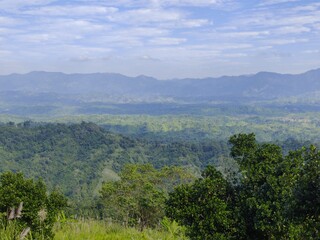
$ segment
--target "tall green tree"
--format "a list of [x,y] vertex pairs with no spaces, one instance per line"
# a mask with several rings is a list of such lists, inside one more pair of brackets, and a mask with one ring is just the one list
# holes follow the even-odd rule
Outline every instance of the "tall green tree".
[[319,238],[320,232],[320,153],[315,146],[311,145],[310,148],[304,148],[299,152],[300,156],[299,157],[303,159],[303,166],[299,172],[299,176],[296,181],[296,183],[293,187],[293,194],[294,204],[291,210],[292,214],[294,217],[294,221],[300,229],[299,235],[301,239],[315,239]]
[[223,178],[222,174],[213,167],[209,165],[204,171],[201,178],[197,180],[192,184],[178,186],[173,192],[169,194],[169,198],[166,204],[166,212],[167,216],[175,220],[182,225],[187,226],[187,235],[193,239],[237,239],[242,234],[240,230],[242,225],[237,211],[236,204],[235,193],[228,182]]
[[181,168],[175,167],[165,167],[159,170],[155,169],[151,164],[144,164],[140,165],[136,164],[126,164],[120,173],[120,181],[104,182],[101,192],[101,201],[103,208],[104,215],[127,226],[138,226],[141,230],[148,226],[149,227],[155,227],[164,216],[164,204],[169,191],[174,188],[175,185],[193,180],[193,175],[186,172]]
[[5,172],[0,177],[0,209],[1,213],[14,211],[21,203],[23,203],[23,207],[21,211],[21,217],[16,219],[15,220],[21,231],[27,227],[31,227],[31,232],[34,238],[53,238],[54,235],[52,229],[55,219],[55,215],[65,207],[67,203],[66,200],[59,192],[55,191],[48,196],[46,186],[42,180],[35,181],[31,179],[27,179],[20,173]]
[[167,215],[187,227],[188,232],[192,239],[231,239],[235,238],[242,239],[318,239],[320,226],[320,152],[313,146],[290,152],[285,157],[280,147],[274,144],[260,144],[256,142],[254,134],[240,134],[230,137],[231,149],[231,155],[239,164],[238,181],[232,181],[232,179],[224,179],[216,172],[208,176],[205,171],[202,179],[197,180],[194,184],[179,187],[171,194],[167,203]]

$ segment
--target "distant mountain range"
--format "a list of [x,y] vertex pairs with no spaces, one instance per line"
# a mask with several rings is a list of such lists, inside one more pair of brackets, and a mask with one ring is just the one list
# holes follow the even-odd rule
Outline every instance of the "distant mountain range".
[[52,72],[33,72],[25,74],[13,74],[4,76],[0,76],[0,94],[2,99],[7,98],[15,98],[14,95],[23,95],[36,101],[39,96],[41,100],[43,94],[50,98],[69,98],[70,95],[75,96],[85,96],[94,99],[94,97],[110,100],[111,95],[115,101],[120,98],[136,99],[145,100],[166,98],[177,99],[223,99],[227,100],[250,99],[264,100],[312,94],[320,91],[320,69],[309,71],[305,73],[295,75],[289,74],[282,74],[267,72],[260,72],[253,75],[231,76],[225,76],[217,78],[191,79],[185,79],[161,81],[154,78],[145,76],[129,77],[119,74],[102,73],[84,74],[68,74]]
[[0,113],[15,113],[18,105],[23,114],[25,110],[22,106],[32,107],[35,112],[41,113],[44,105],[46,110],[52,111],[60,106],[79,106],[85,104],[97,104],[106,103],[111,104],[144,103],[207,103],[224,102],[239,103],[269,101],[276,101],[293,98],[300,101],[304,99],[320,99],[320,68],[300,74],[282,74],[267,72],[261,72],[252,75],[232,76],[224,76],[217,78],[165,80],[166,81],[144,76],[130,77],[119,74],[103,73],[81,74],[67,74],[56,72],[32,72],[25,74],[15,74],[0,76]]

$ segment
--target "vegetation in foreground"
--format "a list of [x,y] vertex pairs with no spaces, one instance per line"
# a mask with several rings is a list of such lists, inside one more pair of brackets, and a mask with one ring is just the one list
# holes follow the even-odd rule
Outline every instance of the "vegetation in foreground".
[[[118,195],[112,199],[121,201],[119,202],[110,202],[110,206],[111,212],[117,211],[119,220],[128,211],[128,215],[127,219],[131,220],[132,224],[125,223],[125,226],[120,224],[114,223],[117,219],[105,218],[102,220],[73,220],[66,218],[63,211],[66,206],[66,199],[56,191],[48,195],[46,192],[46,187],[41,180],[35,182],[31,179],[27,179],[20,173],[13,173],[9,172],[3,173],[0,177],[0,209],[1,213],[0,226],[0,240],[27,239],[37,239],[41,240],[48,239],[105,239],[184,239],[184,229],[175,222],[164,217],[164,211],[165,195],[162,194],[162,190],[158,189],[155,183],[162,178],[163,184],[161,184],[163,189],[172,187],[169,178],[177,184],[184,181],[186,174],[182,172],[180,168],[165,168],[160,171],[155,170],[151,165],[131,165],[126,167],[126,178],[120,181],[105,186],[103,191],[105,194],[111,189],[110,195]],[[137,228],[138,223],[132,221],[137,218],[143,219],[139,225],[144,227]],[[115,193],[119,190],[112,187],[119,187],[124,195]],[[134,184],[130,187],[128,184],[128,180]],[[143,173],[147,173],[149,177],[143,176]],[[125,208],[126,207],[133,207],[133,209]],[[119,203],[119,210],[116,209]],[[125,202],[121,203],[122,198]]]
[[166,166],[179,166],[197,169],[216,162],[221,154],[228,152],[227,144],[213,141],[189,143],[181,142],[167,143],[156,141],[148,141],[126,137],[119,134],[112,133],[93,123],[67,124],[38,124],[30,122],[19,124],[10,123],[0,126],[0,172],[10,171],[17,172],[22,171],[28,178],[42,178],[50,190],[58,188],[71,200],[78,214],[84,210],[84,206],[89,206],[98,195],[102,182],[112,179],[119,179],[117,175],[126,163],[144,164],[149,163],[158,168]]
[[103,221],[91,220],[85,220],[81,221],[70,221],[63,224],[58,224],[56,227],[55,240],[75,240],[73,239],[81,240],[125,240],[129,239],[134,240],[182,240],[187,239],[184,234],[184,229],[174,222],[167,220],[163,220],[160,228],[155,229],[151,228],[147,228],[141,231],[136,228],[132,227],[125,227],[121,225]]
[[[134,240],[186,240],[187,238],[184,234],[184,229],[175,222],[167,220],[162,221],[161,227],[156,229],[148,228],[141,231],[133,227],[126,227],[114,223],[98,220],[76,220],[66,219],[62,222],[57,222],[53,228],[54,236],[53,240],[125,240],[129,239]],[[0,224],[0,240],[13,240],[15,235],[17,240],[20,234],[19,227],[12,223],[5,228]],[[31,232],[29,232],[23,240],[32,240],[36,239],[31,236]],[[49,238],[43,236],[38,236],[37,240],[44,240]]]
[[[194,182],[193,175],[186,175],[183,168],[173,167],[155,168],[149,164],[124,164],[119,175],[100,184],[100,197],[92,202],[91,207],[102,221],[60,221],[59,216],[66,200],[57,192],[47,193],[45,184],[41,180],[35,181],[23,178],[23,174],[5,173],[0,176],[0,205],[1,209],[0,236],[4,239],[13,239],[24,233],[26,237],[40,239],[52,239],[55,233],[57,237],[67,237],[80,239],[92,235],[93,239],[124,238],[153,239],[171,237],[180,239],[184,237],[182,229],[178,234],[169,235],[181,228],[174,222],[170,222],[175,220],[186,229],[186,235],[192,239],[303,239],[318,239],[320,226],[320,191],[320,153],[313,144],[308,148],[287,152],[274,143],[257,143],[254,134],[240,134],[230,137],[231,155],[236,165],[221,173],[213,166],[209,166],[202,172],[202,176]],[[20,126],[12,125],[4,126],[6,133],[10,138],[2,137],[3,143],[6,149],[2,149],[8,159],[19,156],[17,164],[22,163],[25,156],[29,156],[29,150],[35,151],[37,156],[44,153],[41,147],[52,146],[51,150],[58,146],[64,146],[66,136],[78,143],[77,159],[81,161],[81,156],[92,150],[95,156],[105,156],[101,149],[94,148],[101,145],[108,147],[115,142],[126,150],[130,149],[135,141],[110,134],[115,141],[106,143],[105,132],[93,124],[82,123],[81,125],[48,125],[35,128],[28,125]],[[33,144],[33,140],[42,134],[43,144]],[[190,152],[197,145],[188,145],[190,149],[177,155]],[[17,141],[20,137],[30,147],[27,147]],[[46,164],[49,162],[38,159],[39,164]],[[79,195],[83,186],[79,180]],[[50,131],[56,134],[56,138],[51,138]],[[22,129],[22,135],[14,135]],[[214,149],[203,147],[209,152]],[[58,144],[50,140],[60,140]],[[141,153],[142,147],[135,153]],[[174,153],[171,159],[177,159]],[[118,157],[125,152],[118,152]],[[22,152],[11,152],[16,149]],[[54,223],[58,221],[53,231]],[[209,155],[202,155],[203,159]],[[95,233],[90,231],[96,228]],[[91,141],[86,141],[87,136]],[[155,146],[162,145],[158,142]],[[116,230],[116,235],[112,235]]]
[[67,201],[65,197],[57,191],[47,194],[47,188],[43,181],[40,180],[36,181],[24,178],[23,173],[17,173],[5,172],[0,177],[0,210],[1,214],[0,225],[0,236],[2,240],[3,238],[12,239],[22,238],[29,236],[35,239],[49,239],[54,236],[53,227],[57,216],[67,205]]
[[141,231],[147,228],[157,228],[162,220],[165,216],[165,203],[169,193],[177,186],[181,184],[193,182],[194,178],[194,175],[180,167],[165,167],[158,170],[149,164],[141,165],[129,164],[124,166],[124,167],[120,174],[120,180],[116,181],[111,181],[104,183],[100,192],[101,194],[99,204],[101,207],[100,212],[103,216],[104,219],[110,219],[125,226],[134,226],[140,229]]
[[237,175],[224,178],[220,172],[210,166],[204,171],[201,178],[190,184],[185,184],[177,187],[174,191],[170,193],[166,208],[167,215],[174,219],[180,224],[187,227],[187,235],[194,239],[244,239],[251,240],[310,239],[308,240],[319,239],[320,233],[320,153],[314,146],[291,152],[287,155],[283,155],[280,147],[274,144],[257,144],[254,134],[239,134],[229,138],[232,145],[231,154],[239,164],[240,169]]

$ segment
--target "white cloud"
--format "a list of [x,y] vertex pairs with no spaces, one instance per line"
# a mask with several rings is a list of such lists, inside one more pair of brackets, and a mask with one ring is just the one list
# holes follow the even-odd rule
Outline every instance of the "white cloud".
[[192,28],[201,27],[209,24],[210,23],[208,19],[191,18],[185,11],[174,9],[150,8],[141,8],[137,9],[118,12],[118,13],[108,16],[108,20],[113,23],[119,23],[124,24],[128,26],[156,26],[170,28]]
[[152,9],[148,8],[144,8],[142,9],[138,9],[127,11],[122,12],[113,16],[114,17],[110,17],[110,20],[114,22],[119,22],[130,25],[134,24],[139,25],[143,24],[165,22],[178,21],[183,18],[183,14],[179,11],[172,10]]
[[21,23],[22,21],[18,19],[11,17],[0,16],[0,27],[1,25],[6,27],[11,26],[13,26]]
[[0,37],[2,34],[3,38],[6,38],[14,36],[14,34],[16,34],[20,32],[20,31],[14,29],[8,28],[6,28],[0,27]]
[[285,27],[281,27],[274,30],[272,31],[276,34],[281,34],[279,35],[285,34],[283,35],[288,34],[297,34],[309,32],[311,31],[311,29],[307,27],[299,26],[283,26]]
[[267,40],[266,42],[267,44],[276,45],[285,45],[289,44],[304,43],[309,42],[309,39],[302,38],[300,39],[275,39]]
[[[267,7],[265,8],[254,8],[248,12],[243,13],[237,16],[235,21],[232,21],[232,24],[237,27],[242,29],[244,28],[264,28],[269,30],[273,27],[287,27],[287,30],[293,32],[290,28],[297,28],[300,32],[304,27],[308,28],[312,24],[320,22],[320,8],[318,11],[318,4],[300,4],[302,5],[289,6],[273,8],[271,9]],[[310,10],[306,11],[301,11],[301,8],[306,8],[306,7]]]
[[224,58],[241,58],[246,57],[249,55],[246,53],[222,53],[220,56]]
[[318,10],[320,7],[320,3],[310,3],[312,4],[303,5],[292,8],[292,12],[293,11],[297,13],[303,11],[312,11],[310,12]]
[[[176,0],[134,0],[136,1],[128,0],[121,0],[105,1],[101,0],[99,1],[92,1],[96,4],[104,4],[108,6],[131,7],[129,8],[138,7],[182,7],[187,6],[192,7],[219,6],[230,2],[230,0]],[[85,0],[82,2],[86,2]]]
[[315,23],[317,24],[312,25],[313,28],[317,30],[320,30],[320,23]]
[[143,56],[139,56],[138,59],[141,60],[146,61],[150,61],[155,62],[153,61],[157,62],[162,61],[160,59],[152,57],[148,55],[141,55]]
[[118,9],[114,7],[93,6],[87,5],[89,6],[80,6],[66,5],[64,6],[47,6],[34,8],[24,11],[23,10],[23,14],[37,15],[48,16],[67,16],[71,17],[78,16],[84,16],[86,17],[94,15],[94,16],[99,15],[105,15],[114,13],[118,11]]
[[301,52],[303,53],[308,54],[319,54],[320,52],[320,50],[319,49],[313,50],[315,49],[311,50],[307,50]]
[[[260,52],[273,52],[269,59],[275,56],[280,61],[291,49],[298,54],[292,55],[292,59],[296,59],[299,54],[306,56],[303,52],[319,48],[320,22],[320,3],[315,0],[306,1],[290,0],[279,0],[257,1],[253,3],[248,0],[243,1],[227,0],[117,0],[110,1],[100,0],[70,0],[66,1],[36,0],[0,0],[0,5],[2,12],[0,19],[0,33],[1,51],[19,52],[19,54],[7,55],[8,62],[16,60],[21,65],[25,61],[25,66],[38,66],[37,69],[47,68],[47,62],[55,68],[70,69],[77,69],[77,65],[81,65],[81,70],[102,71],[106,70],[117,71],[141,73],[150,67],[155,75],[163,74],[160,69],[165,66],[169,69],[167,74],[186,74],[183,70],[187,68],[189,72],[200,74],[201,69],[207,73],[217,71],[212,68],[213,63],[221,65],[220,71],[238,69],[245,65],[250,69],[251,65],[259,65],[252,60]],[[222,64],[230,66],[224,68]]]
[[25,43],[29,42],[30,43],[35,43],[40,44],[38,43],[43,43],[50,40],[50,39],[54,38],[54,35],[46,34],[27,34],[29,35],[25,34],[27,35],[21,35],[21,36],[20,40]]
[[118,29],[112,29],[99,34],[99,37],[91,37],[90,39],[86,38],[88,44],[102,46],[110,46],[116,49],[127,49],[139,47],[144,47],[144,42],[151,38],[157,38],[166,37],[171,34],[168,30],[160,28],[142,27],[133,27],[131,28],[122,29],[116,30]]
[[82,55],[74,57],[73,57],[69,59],[72,62],[91,62],[96,61],[94,62],[101,61],[108,61],[112,58],[110,56],[98,57],[91,57],[87,55]]
[[185,19],[181,20],[178,24],[177,22],[176,27],[182,27],[191,28],[202,27],[207,25],[210,24],[210,21],[206,19]]
[[50,23],[43,27],[47,26],[52,30],[60,31],[63,30],[71,31],[73,33],[77,32],[78,33],[83,33],[100,31],[106,29],[110,29],[108,25],[104,25],[96,23],[91,22],[87,20],[81,19],[77,20],[65,19],[57,19],[56,21],[50,24]]
[[4,50],[0,50],[0,56],[3,57],[7,57],[11,55],[13,53],[10,51]]
[[28,7],[44,5],[54,2],[56,0],[1,0],[0,3],[0,7],[1,9],[5,9],[6,11],[15,10]]
[[211,6],[220,5],[228,1],[218,0],[196,0],[198,1],[190,0],[154,0],[152,1],[159,5],[171,6]]
[[281,19],[281,21],[277,22],[278,21],[273,21],[272,23],[274,26],[279,25],[292,25],[299,26],[307,24],[312,24],[320,22],[320,15],[306,15],[304,16],[294,16],[286,18]]
[[170,32],[167,29],[154,27],[134,27],[124,30],[117,30],[113,32],[113,35],[119,36],[123,36],[142,37],[149,37],[164,36],[169,35]]
[[166,37],[168,38],[160,37],[162,38],[154,38],[149,41],[152,45],[178,45],[187,41],[187,39],[183,38],[170,38]]
[[220,34],[221,37],[234,38],[238,38],[236,39],[243,38],[249,38],[256,37],[267,36],[271,33],[268,31],[248,31],[246,32],[227,32]]
[[261,6],[266,6],[280,4],[292,2],[297,2],[301,0],[264,0],[258,5]]

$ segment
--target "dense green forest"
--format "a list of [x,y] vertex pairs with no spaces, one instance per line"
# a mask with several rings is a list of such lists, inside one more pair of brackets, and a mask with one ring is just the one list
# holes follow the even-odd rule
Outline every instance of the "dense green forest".
[[228,146],[225,142],[211,140],[200,142],[177,142],[149,141],[130,138],[107,131],[103,128],[91,123],[71,124],[36,124],[29,121],[19,124],[10,123],[0,126],[0,154],[1,158],[0,167],[1,171],[11,171],[15,172],[22,171],[28,177],[43,178],[49,189],[59,188],[68,197],[73,201],[83,204],[92,201],[103,181],[117,178],[117,174],[125,163],[149,163],[158,168],[165,166],[177,165],[190,169],[195,172],[209,164],[215,164],[223,168],[232,167],[232,162],[228,157],[224,163],[220,158],[228,152]]
[[170,194],[166,207],[167,215],[176,220],[181,224],[187,227],[187,235],[194,239],[320,239],[320,153],[315,146],[305,147],[301,149],[284,154],[278,145],[269,143],[260,144],[256,142],[254,134],[239,134],[231,137],[229,141],[232,145],[231,154],[239,165],[239,171],[224,178],[221,173],[211,166],[207,167],[202,173],[202,177],[193,183],[179,186]]
[[[197,174],[195,167],[191,168],[190,161],[186,165],[173,161],[170,167],[167,162],[158,164],[151,161],[149,163],[124,161],[110,167],[107,171],[109,178],[91,179],[96,175],[89,175],[90,165],[98,166],[99,162],[86,157],[87,163],[79,161],[97,146],[118,144],[124,149],[130,149],[137,140],[108,132],[92,123],[70,124],[35,124],[30,121],[17,125],[10,123],[1,127],[5,137],[1,140],[5,150],[3,156],[11,152],[11,157],[24,154],[31,149],[37,154],[48,151],[52,153],[54,149],[65,150],[61,146],[67,146],[67,142],[73,142],[72,149],[81,157],[70,160],[64,165],[54,164],[44,160],[43,164],[50,166],[45,175],[41,170],[41,165],[32,172],[36,181],[24,177],[22,173],[12,173],[10,168],[0,175],[0,206],[2,213],[0,232],[8,240],[24,234],[28,238],[50,239],[64,231],[71,238],[85,236],[97,239],[112,239],[112,231],[120,239],[149,239],[217,239],[316,239],[319,235],[320,219],[319,210],[320,154],[315,145],[292,151],[284,149],[273,143],[258,143],[254,134],[236,134],[229,139],[230,158],[220,156],[223,160],[214,166],[207,162],[201,168],[201,176]],[[74,169],[85,171],[82,182],[75,182],[58,174],[51,176],[51,173],[62,172],[74,176]],[[18,158],[11,162],[27,167],[23,161],[36,165],[31,155],[27,158]],[[70,219],[71,216],[79,220],[78,213],[82,217],[96,216],[99,222],[88,222]],[[100,182],[95,188],[98,192],[94,201],[87,196],[93,196],[93,186]],[[82,227],[97,229],[96,233],[78,230]],[[53,132],[68,138],[59,145],[58,137]],[[48,191],[44,182],[39,178],[42,173],[49,187]],[[37,144],[31,136],[38,138],[42,134],[43,138]],[[188,150],[187,145],[173,145],[172,150],[182,146]],[[224,159],[231,159],[230,165],[224,164]],[[65,190],[78,190],[81,195],[71,192]],[[109,222],[104,231],[101,224]],[[69,217],[65,218],[66,207]],[[72,189],[79,186],[88,188]],[[53,186],[54,176],[58,176]],[[19,145],[19,139],[25,139]],[[203,147],[199,154],[205,152]],[[82,146],[87,152],[81,151]],[[85,204],[80,205],[79,199]],[[93,139],[88,142],[83,139]],[[9,157],[5,163],[10,163]],[[141,235],[132,229],[140,231]]]
[[[229,137],[240,132],[245,133],[255,132],[258,141],[265,142],[284,141],[290,138],[295,139],[301,142],[318,142],[320,134],[320,115],[317,109],[307,108],[297,105],[291,105],[279,107],[272,107],[249,105],[202,105],[198,106],[182,105],[172,105],[171,108],[177,112],[158,109],[158,105],[153,104],[137,105],[132,104],[127,106],[128,110],[132,109],[132,113],[125,111],[118,115],[108,114],[76,114],[65,112],[47,115],[46,114],[22,115],[0,115],[0,122],[6,123],[10,121],[17,123],[22,123],[26,121],[60,123],[81,123],[82,121],[95,123],[114,133],[118,133],[133,137],[150,139],[154,138],[158,140],[170,141],[185,140],[196,142],[207,139],[227,141]],[[146,108],[145,112],[134,111],[135,108]],[[123,106],[108,106],[112,109],[117,108],[122,109]],[[178,109],[185,109],[180,113]],[[156,112],[154,114],[150,113],[151,110]],[[191,109],[197,109],[196,113]]]
[[[208,136],[197,139],[201,132],[207,130],[215,131],[222,123],[222,119],[218,122],[207,122],[208,119],[196,118],[169,117],[155,118],[142,116],[128,117],[111,116],[106,119],[111,123],[98,125],[91,123],[82,122],[77,124],[57,123],[37,123],[30,121],[17,123],[11,122],[0,125],[0,154],[1,158],[0,171],[22,171],[28,177],[42,177],[50,189],[59,187],[65,195],[78,202],[85,202],[84,200],[92,200],[101,185],[102,181],[117,178],[117,174],[126,163],[149,163],[157,168],[174,165],[191,169],[196,173],[208,165],[214,165],[223,171],[236,168],[236,164],[229,156],[229,143],[222,137],[216,136],[215,138]],[[299,148],[310,143],[287,136],[285,140],[276,142],[286,151]],[[237,125],[241,125],[238,121]],[[172,137],[176,134],[176,138]]]
[[[243,212],[249,212],[249,208],[256,208],[252,214],[266,214],[273,219],[269,197],[251,191],[254,203],[244,203],[243,199],[250,195],[239,186],[245,183],[243,179],[245,169],[232,147],[235,143],[227,141],[233,134],[256,132],[255,145],[272,144],[278,152],[278,159],[286,159],[293,154],[302,164],[306,156],[299,149],[312,143],[317,147],[319,140],[319,127],[318,113],[292,113],[287,115],[273,112],[239,114],[228,111],[226,115],[222,114],[204,115],[102,115],[56,116],[51,118],[40,116],[29,118],[2,115],[0,127],[0,172],[22,172],[25,177],[41,181],[46,185],[48,193],[56,193],[64,195],[68,204],[54,213],[47,232],[48,237],[55,235],[62,236],[63,231],[68,232],[70,239],[79,238],[79,231],[88,237],[92,236],[93,232],[77,229],[85,226],[96,230],[98,234],[111,236],[112,229],[116,229],[118,235],[139,239],[145,238],[139,233],[152,239],[183,239],[187,236],[193,240],[197,234],[205,239],[229,239],[246,237],[264,239],[286,239],[282,233],[291,231],[292,239],[301,239],[303,232],[308,232],[304,239],[312,239],[318,219],[308,215],[301,220],[292,215],[295,210],[292,205],[297,204],[298,200],[292,200],[303,181],[308,185],[308,178],[298,180],[298,172],[281,172],[282,167],[275,162],[267,166],[275,168],[276,176],[286,174],[293,176],[296,188],[284,189],[292,201],[287,203],[281,202],[277,203],[278,217],[287,221],[274,223],[283,226],[276,234],[272,228],[267,234],[256,221],[261,220],[261,216],[244,217]],[[190,216],[178,214],[177,206],[188,206],[191,197],[190,207],[208,205],[208,209],[199,207],[191,216],[199,222],[207,220],[195,218],[203,215],[202,211],[214,211],[209,207],[215,207],[218,202],[223,203],[221,215],[236,220],[231,222],[220,219],[212,219],[217,222],[203,222],[204,229],[195,229],[189,220],[185,222]],[[197,203],[199,191],[206,196],[207,186],[201,186],[207,178],[213,181],[211,191],[218,182],[231,191],[230,195],[218,192],[213,203],[210,199],[203,199],[204,203]],[[257,185],[249,186],[255,189],[269,185],[280,187],[285,183],[269,182],[270,175]],[[258,146],[249,160],[263,158],[257,151],[270,151]],[[220,235],[212,236],[206,232],[212,229],[205,224],[217,225],[216,231],[221,231]],[[76,225],[70,226],[70,219],[78,219],[82,217],[100,219],[86,222],[76,220]],[[19,225],[10,224],[7,229],[22,229],[33,221]],[[213,174],[214,179],[210,178],[207,166],[213,166],[218,172]],[[264,175],[264,167],[252,164],[253,174],[259,167]],[[287,204],[285,209],[293,207],[291,212],[284,212],[281,204]],[[179,188],[183,189],[186,199],[180,199]],[[16,230],[9,231],[5,230],[2,234],[15,234]],[[34,234],[38,234],[42,226],[33,229]],[[299,195],[303,206],[305,197]],[[267,212],[259,212],[262,208],[267,207]],[[229,211],[237,213],[240,218],[232,215]],[[300,221],[307,221],[308,225],[303,225]],[[106,221],[113,225],[105,226]],[[252,176],[254,184],[257,178]],[[188,214],[188,209],[181,210]],[[309,191],[311,187],[303,186]],[[16,206],[20,201],[14,200]],[[289,165],[287,161],[279,161]],[[233,232],[227,232],[230,227]],[[42,198],[49,199],[49,195]]]

